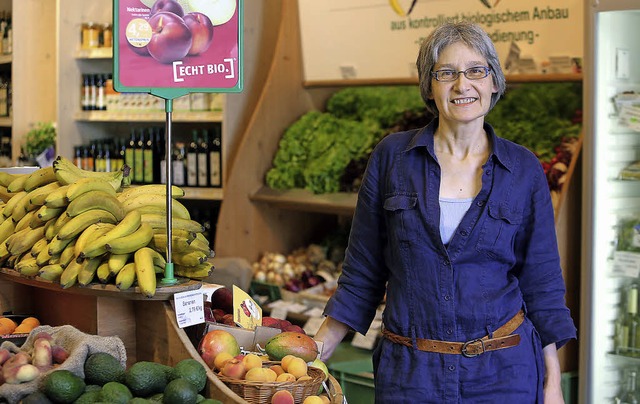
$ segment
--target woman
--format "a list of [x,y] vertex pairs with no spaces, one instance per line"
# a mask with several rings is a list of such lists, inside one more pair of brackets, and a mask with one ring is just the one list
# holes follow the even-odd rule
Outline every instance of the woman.
[[464,402],[563,403],[557,349],[576,336],[576,329],[564,301],[565,288],[559,260],[550,192],[539,160],[527,149],[498,137],[483,119],[505,91],[505,80],[494,46],[485,32],[477,25],[462,22],[440,25],[422,44],[417,61],[421,94],[428,108],[438,116],[424,128],[393,134],[384,138],[372,153],[361,188],[339,286],[325,308],[326,319],[314,338],[324,342],[322,357],[325,361],[350,329],[365,334],[386,291],[382,338],[373,355],[376,403],[453,403]]

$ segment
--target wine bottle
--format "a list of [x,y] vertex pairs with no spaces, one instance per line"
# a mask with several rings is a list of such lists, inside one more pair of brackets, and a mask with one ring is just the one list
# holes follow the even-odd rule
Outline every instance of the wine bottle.
[[125,150],[125,158],[124,162],[130,167],[130,175],[133,183],[135,180],[134,176],[135,168],[135,162],[134,153],[136,144],[135,135],[135,129],[131,129],[130,139],[126,145]]
[[203,134],[201,138],[199,138],[198,157],[197,161],[198,165],[198,187],[206,187],[210,186],[209,181],[210,176],[209,173],[209,147],[208,132],[205,130],[203,130]]
[[111,172],[113,169],[113,158],[114,154],[113,149],[113,143],[111,140],[107,140],[109,141],[104,142],[103,148],[104,156],[104,171],[107,172]]
[[140,184],[144,183],[144,149],[145,145],[144,138],[144,133],[143,129],[140,129],[139,134],[136,139],[136,142],[134,152],[134,158],[135,164],[134,171],[134,175],[133,182]]
[[185,147],[184,143],[176,143],[176,149],[172,156],[172,170],[173,184],[179,186],[184,186],[186,182],[185,174],[186,170],[186,156]]
[[[164,128],[155,128],[154,154],[154,165],[153,169],[154,173],[153,175],[156,182],[161,180],[162,176],[166,176],[165,167],[161,167],[160,162],[166,158],[165,151],[165,143]],[[166,178],[165,181],[166,184]]]
[[638,326],[639,325],[637,308],[638,304],[638,285],[634,283],[629,286],[626,292],[626,297],[625,314],[619,330],[621,334],[618,341],[620,345],[619,350],[620,355],[635,356],[636,354]]
[[615,402],[622,404],[639,404],[640,399],[640,395],[637,390],[637,373],[634,369],[628,373],[626,382],[626,386],[622,390],[618,397],[616,397]]
[[74,162],[77,167],[81,168],[83,167],[82,158],[82,148],[81,146],[77,146],[75,147],[74,148]]
[[148,184],[155,183],[156,179],[154,176],[154,170],[155,158],[153,144],[153,128],[149,127],[144,147],[144,157],[143,182]]
[[194,187],[198,187],[198,165],[197,158],[198,150],[197,135],[197,131],[194,130],[192,133],[192,140],[189,145],[187,153],[187,186]]
[[95,145],[94,169],[97,172],[104,172],[106,167],[104,153],[104,149],[102,143],[103,142],[98,141],[94,143],[96,144]]
[[221,140],[220,125],[215,125],[213,134],[209,148],[209,186],[219,188],[222,186],[222,173]]

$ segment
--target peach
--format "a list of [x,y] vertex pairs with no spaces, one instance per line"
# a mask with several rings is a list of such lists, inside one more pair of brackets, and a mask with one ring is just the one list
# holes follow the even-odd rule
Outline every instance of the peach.
[[323,400],[318,396],[312,395],[313,396],[309,396],[304,399],[302,404],[323,404]]
[[326,394],[323,394],[319,396],[322,401],[323,404],[331,404],[331,400],[330,399]]
[[229,360],[234,358],[230,353],[226,352],[221,352],[215,357],[214,361],[214,365],[215,369],[221,370],[226,362]]
[[312,377],[308,375],[304,375],[300,377],[296,380],[298,381],[301,381],[312,380]]
[[307,375],[308,367],[307,363],[301,358],[295,357],[290,360],[286,368],[286,371],[291,374],[298,379],[303,376]]
[[242,360],[243,362],[247,371],[254,368],[261,368],[262,366],[262,359],[257,355],[252,353],[248,353]]
[[296,381],[296,377],[289,373],[283,373],[279,375],[278,374],[276,381],[279,382],[292,382]]
[[277,377],[276,373],[272,370],[268,368],[254,367],[247,371],[245,376],[245,380],[252,381],[271,382],[276,381]]
[[223,367],[220,372],[225,376],[236,379],[243,379],[246,373],[246,370],[243,362],[240,360],[234,358],[229,360],[225,362]]
[[281,361],[281,365],[284,370],[287,371],[288,365],[290,361],[294,358],[297,358],[293,355],[287,355],[283,357]]
[[277,392],[272,396],[271,400],[271,404],[294,404],[295,402],[293,395],[288,391],[286,390],[281,390]]
[[278,376],[284,373],[286,373],[285,372],[281,365],[271,365],[269,368],[275,372]]

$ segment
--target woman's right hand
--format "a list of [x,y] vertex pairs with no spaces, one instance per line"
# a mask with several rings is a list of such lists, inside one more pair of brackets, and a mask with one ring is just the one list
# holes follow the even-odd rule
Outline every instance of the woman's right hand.
[[320,358],[323,362],[327,361],[331,356],[340,342],[341,342],[349,330],[349,326],[329,316],[327,316],[314,337],[314,340],[319,341],[323,343]]

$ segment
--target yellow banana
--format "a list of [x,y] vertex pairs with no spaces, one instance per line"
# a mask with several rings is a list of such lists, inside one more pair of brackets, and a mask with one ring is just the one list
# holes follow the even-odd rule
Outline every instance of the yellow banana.
[[85,193],[93,191],[100,191],[105,192],[115,197],[116,196],[116,192],[109,182],[98,178],[86,177],[88,178],[81,178],[72,184],[70,184],[66,194],[67,198],[70,202],[77,198],[79,196]]
[[32,247],[30,251],[30,253],[33,257],[37,257],[37,256],[43,249],[47,249],[48,251],[48,241],[43,237],[35,243]]
[[[153,206],[165,209],[166,213],[166,196],[157,194],[143,194],[126,200],[121,203],[126,213],[134,209],[147,208]],[[176,213],[174,216],[182,218],[190,218],[189,210],[180,202],[176,200],[172,200],[172,212]]]
[[82,262],[81,268],[78,274],[77,280],[79,285],[85,286],[92,282],[95,276],[98,267],[101,263],[103,261],[102,257],[98,257],[94,258],[86,259]]
[[59,262],[62,266],[66,267],[71,261],[76,261],[75,248],[75,244],[77,241],[77,237],[68,244],[66,246],[57,257],[59,257]]
[[15,207],[21,200],[23,198],[28,194],[26,191],[18,191],[5,205],[2,213],[5,218],[8,218],[12,216],[13,211]]
[[[204,231],[204,226],[197,222],[191,219],[185,219],[173,217],[172,220],[172,229],[178,229],[185,230],[197,233],[200,233]],[[167,227],[167,221],[166,216],[155,214],[142,214],[141,219],[143,223],[147,223],[153,228],[158,228],[162,229]]]
[[126,214],[124,218],[112,229],[101,237],[97,238],[83,246],[82,253],[85,257],[93,257],[101,254],[106,247],[106,244],[115,239],[127,236],[139,229],[141,222],[141,216],[137,211],[133,211]]
[[106,245],[107,250],[113,254],[122,254],[130,252],[134,252],[143,247],[147,246],[153,237],[153,230],[150,225],[146,223],[142,223],[138,229],[132,233],[128,235],[111,240]]
[[51,257],[46,265],[51,264],[60,264],[60,255],[56,255]]
[[12,243],[8,245],[8,249],[11,254],[15,255],[19,255],[24,253],[30,250],[35,243],[40,239],[44,237],[44,228],[43,226],[33,229],[27,227],[17,232],[14,238]]
[[48,250],[49,256],[53,256],[61,254],[65,249],[70,242],[77,240],[74,238],[61,239],[56,236],[49,242]]
[[184,253],[177,252],[171,256],[175,264],[183,266],[196,266],[201,264],[207,260],[207,255],[200,251],[195,250]]
[[[158,214],[166,217],[166,203],[161,205],[147,205],[136,208],[141,214]],[[188,219],[192,219],[189,212],[184,205],[177,201],[173,199],[172,206],[172,216],[177,218]]]
[[82,264],[74,260],[72,260],[65,268],[60,277],[60,283],[63,289],[66,289],[76,284],[78,275],[81,268]]
[[38,219],[44,222],[48,221],[59,216],[63,213],[65,209],[64,207],[54,208],[43,205],[36,212]]
[[126,253],[124,254],[110,254],[108,261],[108,268],[111,276],[115,276],[130,260],[134,253]]
[[20,259],[15,265],[15,269],[21,274],[25,276],[36,276],[41,268],[36,264],[36,259],[29,254],[24,254]]
[[156,292],[156,274],[154,266],[154,255],[158,253],[151,248],[143,247],[136,251],[134,257],[137,284],[142,294],[147,297],[153,297]]
[[44,186],[57,180],[52,166],[46,167],[40,168],[28,175],[25,181],[24,186],[25,191],[29,192],[39,187]]
[[54,236],[58,235],[60,229],[67,223],[71,220],[71,217],[64,212],[62,212],[55,221],[52,231],[51,231]]
[[96,271],[96,275],[101,283],[106,283],[110,281],[111,279],[111,274],[109,270],[109,266],[108,261],[103,261],[98,267]]
[[14,222],[19,222],[24,216],[27,212],[27,205],[29,205],[30,197],[30,192],[27,192],[27,194],[22,196],[18,202],[15,205],[12,211],[11,217]]
[[209,247],[208,243],[205,243],[200,240],[196,239],[190,245],[190,247],[194,250],[200,251],[206,254],[207,256],[213,258],[214,254],[213,250]]
[[69,216],[74,217],[84,212],[92,210],[101,209],[110,212],[116,219],[118,221],[122,220],[124,216],[124,212],[122,204],[112,195],[103,191],[95,190],[96,191],[86,192],[78,196],[73,200],[69,202],[66,211]]
[[7,186],[7,191],[11,193],[15,193],[19,192],[24,191],[24,185],[29,175],[30,174],[17,174],[14,180],[10,182]]
[[0,224],[0,243],[5,244],[5,242],[8,238],[10,235],[14,234],[15,226],[15,224],[12,220],[8,219],[6,220]]
[[[179,252],[184,252],[191,251],[190,243],[188,239],[184,237],[176,236],[172,236],[172,251]],[[155,233],[149,245],[155,250],[161,252],[165,252],[167,247],[167,234],[159,234]]]
[[197,279],[201,279],[205,278],[210,275],[211,272],[214,268],[212,264],[207,261],[194,267],[190,267],[178,265],[174,265],[174,273],[179,276],[188,278]]
[[42,249],[38,254],[36,257],[36,261],[39,266],[43,266],[49,264],[52,257],[49,253],[49,248],[48,243],[46,247],[47,248]]
[[8,251],[6,243],[2,242],[1,244],[0,242],[0,262],[6,262],[11,255]]
[[[166,196],[167,186],[160,184],[146,184],[133,187],[126,188],[118,194],[118,199],[122,202],[136,197],[141,195],[156,194]],[[179,198],[184,196],[185,194],[184,190],[178,186],[172,185],[171,188],[171,194],[172,198]]]
[[64,270],[64,267],[59,264],[47,264],[49,265],[42,266],[38,272],[38,276],[46,280],[54,282],[59,281],[60,277]]
[[45,222],[40,223],[36,226],[32,227],[31,223],[34,217],[38,218],[37,217],[35,211],[28,211],[16,224],[15,231],[18,231],[28,227],[29,228],[34,228],[41,227],[44,223]]
[[[88,227],[77,237],[74,250],[75,254],[78,258],[83,259],[86,257],[83,252],[83,250],[88,243],[93,241],[113,229],[116,225],[109,223],[94,223]],[[92,256],[93,258],[106,253],[106,249],[104,249]]]
[[0,171],[0,186],[4,187],[6,188],[17,176],[16,174],[12,174],[5,171]]
[[132,262],[125,265],[118,273],[115,280],[116,285],[120,290],[124,290],[128,289],[132,286],[136,279],[136,274],[135,263]]
[[[202,233],[198,233],[180,229],[172,228],[172,237],[179,237],[186,238],[189,243],[196,239],[196,235]],[[167,231],[166,227],[162,228],[154,228],[154,235],[162,235],[167,236]]]
[[79,180],[80,179],[89,177],[103,180],[109,182],[114,189],[117,190],[130,184],[131,180],[129,175],[130,167],[126,165],[120,170],[111,172],[97,172],[84,170],[78,167],[71,161],[59,155],[53,163],[53,168],[57,178],[62,184],[69,185]]
[[31,209],[36,206],[40,206],[44,205],[46,197],[52,192],[60,187],[60,184],[56,181],[43,186],[39,187],[35,189],[30,192],[30,197],[29,204],[27,209]]
[[67,190],[68,192],[69,185],[62,185],[58,188],[45,197],[44,205],[50,207],[63,207],[67,206],[69,202],[66,196]]
[[58,232],[57,238],[64,240],[76,237],[77,236],[90,225],[96,223],[110,223],[114,224],[118,221],[110,212],[100,209],[94,209],[81,213],[78,215],[73,217],[66,223],[62,226]]
[[16,193],[12,193],[8,192],[6,187],[1,185],[0,186],[0,201],[7,203],[6,202]]

